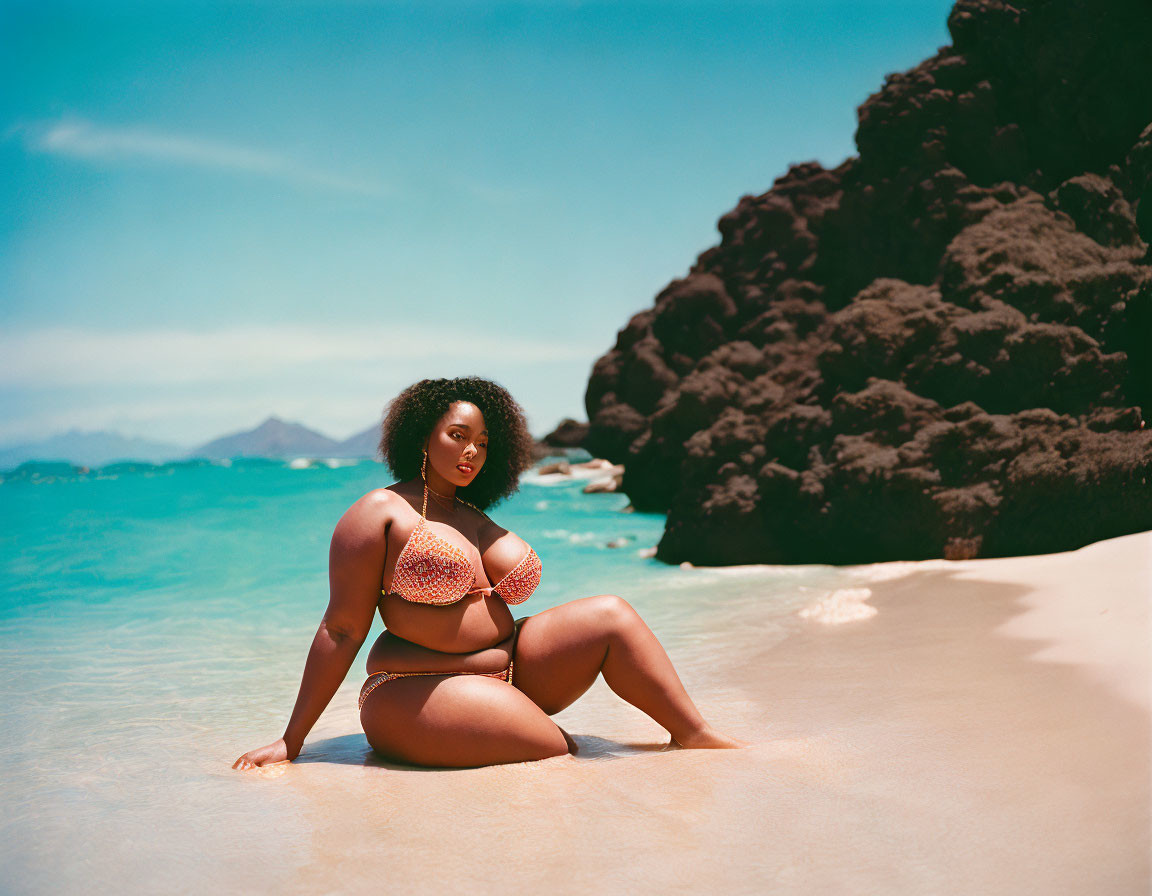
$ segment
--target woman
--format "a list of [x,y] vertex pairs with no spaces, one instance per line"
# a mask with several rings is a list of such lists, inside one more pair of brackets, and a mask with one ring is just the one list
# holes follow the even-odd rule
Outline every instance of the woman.
[[745,745],[714,730],[693,705],[660,643],[630,605],[614,594],[584,598],[514,621],[508,605],[525,601],[540,579],[540,560],[525,542],[490,519],[481,509],[517,491],[519,474],[532,464],[531,441],[522,411],[503,387],[479,378],[420,380],[392,401],[382,428],[381,452],[400,482],[368,493],[349,508],[335,527],[330,550],[330,601],[307,658],[297,702],[282,738],[241,756],[232,767],[244,769],[297,758],[305,737],[343,681],[379,610],[386,629],[370,651],[360,702],[361,722],[370,745],[387,758],[425,766],[468,767],[535,760],[576,752],[576,744],[548,717],[568,706],[602,674],[613,691],[671,732],[671,746],[723,748]]

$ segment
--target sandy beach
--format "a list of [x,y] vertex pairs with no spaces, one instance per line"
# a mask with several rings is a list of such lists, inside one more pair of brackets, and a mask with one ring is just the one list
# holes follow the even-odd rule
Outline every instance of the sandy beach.
[[662,730],[611,694],[602,682],[556,719],[578,740],[582,754],[529,764],[460,771],[417,770],[382,762],[368,753],[352,712],[329,710],[298,762],[237,778],[235,784],[292,804],[277,835],[293,844],[285,853],[254,842],[254,855],[225,862],[239,879],[298,892],[375,892],[381,888],[422,893],[647,892],[1122,894],[1148,892],[1150,831],[1149,617],[1152,534],[1145,532],[1062,554],[1011,559],[885,564],[848,569],[853,586],[823,599],[873,608],[851,622],[824,622],[818,614],[799,615],[784,640],[758,650],[752,610],[742,608],[735,623],[718,608],[703,644],[728,642],[725,656],[701,667],[674,653],[686,682],[712,722],[756,744],[743,751],[664,751]]
[[[671,892],[837,894],[1145,894],[1150,886],[1150,697],[1152,532],[1122,537],[1067,553],[991,560],[903,562],[856,566],[670,567],[645,558],[663,520],[618,512],[619,500],[535,486],[503,515],[548,555],[549,577],[523,610],[527,615],[604,588],[628,598],[658,635],[706,719],[754,746],[732,751],[667,750],[667,733],[600,682],[555,719],[576,739],[580,753],[541,762],[466,770],[421,769],[385,762],[369,750],[355,710],[366,657],[360,658],[293,763],[240,773],[229,767],[240,752],[281,730],[296,694],[305,649],[323,605],[325,535],[314,521],[375,473],[368,467],[329,471],[308,490],[300,471],[263,466],[249,472],[197,468],[173,474],[180,491],[203,495],[203,509],[175,506],[164,530],[181,525],[182,541],[152,536],[156,515],[172,504],[150,478],[90,484],[103,501],[136,500],[139,523],[112,538],[96,512],[89,526],[51,541],[57,500],[75,502],[75,484],[46,491],[20,529],[55,571],[51,584],[13,576],[21,604],[8,610],[0,718],[10,735],[0,745],[6,813],[0,820],[0,892],[133,892],[514,894]],[[250,514],[269,523],[229,550],[214,484],[226,496],[243,487],[277,507],[292,500],[297,528],[286,527],[283,514]],[[192,580],[157,578],[181,560],[172,543],[213,547]],[[68,674],[60,657],[86,655],[84,674]],[[248,553],[260,557],[259,580],[242,576]],[[116,570],[141,562],[140,576],[117,584]],[[278,560],[260,546],[291,544]]]

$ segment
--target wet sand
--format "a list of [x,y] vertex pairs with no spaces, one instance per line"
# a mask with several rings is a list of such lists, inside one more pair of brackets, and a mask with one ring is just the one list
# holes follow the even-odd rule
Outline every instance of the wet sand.
[[581,754],[534,763],[470,770],[423,770],[382,762],[368,751],[354,714],[356,681],[351,675],[297,762],[235,779],[257,799],[277,802],[276,828],[218,856],[212,877],[232,888],[297,892],[539,893],[612,892],[1080,894],[1147,893],[1150,885],[1150,752],[1149,681],[1152,532],[1057,555],[980,561],[885,564],[855,568],[841,603],[858,612],[796,615],[784,640],[759,645],[754,606],[733,618],[718,606],[702,642],[729,645],[712,663],[696,663],[686,650],[672,653],[686,685],[711,722],[756,744],[740,751],[666,751],[664,730],[614,696],[602,682],[556,719],[580,744]]

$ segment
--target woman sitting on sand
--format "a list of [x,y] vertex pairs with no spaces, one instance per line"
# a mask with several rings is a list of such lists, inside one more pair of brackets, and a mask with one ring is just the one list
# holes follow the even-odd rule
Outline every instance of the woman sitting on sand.
[[519,474],[531,465],[531,440],[522,411],[504,388],[490,381],[473,378],[420,380],[391,402],[382,430],[381,452],[400,482],[367,493],[349,508],[336,525],[330,546],[330,601],[311,646],[294,710],[282,738],[242,755],[232,767],[244,769],[297,758],[305,738],[343,680],[369,632],[377,608],[387,629],[370,650],[360,701],[361,722],[370,745],[386,758],[425,766],[468,767],[535,760],[576,752],[574,741],[549,718],[585,693],[601,672],[611,689],[671,732],[670,745],[693,748],[737,747],[744,744],[713,729],[694,706],[657,638],[627,602],[613,594],[587,597],[514,621],[509,606],[526,600],[540,579],[540,560],[525,542],[490,519],[482,509],[517,491]]

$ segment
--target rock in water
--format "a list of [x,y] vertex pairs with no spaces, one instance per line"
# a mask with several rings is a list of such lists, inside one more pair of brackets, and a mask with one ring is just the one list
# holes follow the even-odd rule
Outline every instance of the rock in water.
[[908,72],[895,74],[858,109],[857,155],[831,171],[814,162],[794,165],[762,196],[745,195],[718,223],[722,241],[701,254],[686,277],[673,281],[620,331],[614,348],[596,362],[587,389],[587,451],[626,465],[622,486],[636,509],[669,513],[657,556],[674,563],[831,562],[1008,555],[1069,550],[1100,539],[1152,528],[1152,434],[1142,419],[1152,403],[1152,19],[1146,0],[960,0],[948,18],[953,44]]

